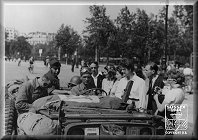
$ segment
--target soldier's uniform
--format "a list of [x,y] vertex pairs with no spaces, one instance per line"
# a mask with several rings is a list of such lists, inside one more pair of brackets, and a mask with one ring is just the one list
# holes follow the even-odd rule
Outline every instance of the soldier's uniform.
[[[21,113],[28,112],[31,107],[32,107],[32,103],[39,98],[46,96],[48,96],[49,93],[47,88],[44,88],[39,85],[38,81],[38,77],[21,84],[23,85],[19,88],[16,98],[15,105],[18,112]],[[53,82],[54,78],[55,80],[54,76],[49,73],[47,74],[43,75],[52,82]]]
[[[19,114],[17,121],[17,124],[19,128],[19,132],[20,134],[33,135],[51,135],[56,134],[58,125],[52,120],[44,115],[34,113],[35,111],[33,108],[32,103],[36,100],[42,97],[47,96],[49,95],[47,89],[49,88],[45,87],[41,87],[39,84],[38,78],[34,78],[36,79],[30,80],[22,85],[19,89],[16,99],[15,105],[17,110]],[[50,84],[52,81],[53,83],[54,77],[52,74],[48,73],[43,76],[47,79],[50,80]]]
[[90,76],[89,81],[85,86],[85,84],[82,79],[82,83],[75,86],[71,89],[71,93],[75,95],[79,95],[83,94],[86,90],[90,89],[95,88],[95,85],[93,80],[91,76],[91,70],[87,67],[83,67],[85,68],[82,68],[80,72],[81,76],[81,78],[84,74],[88,74]]

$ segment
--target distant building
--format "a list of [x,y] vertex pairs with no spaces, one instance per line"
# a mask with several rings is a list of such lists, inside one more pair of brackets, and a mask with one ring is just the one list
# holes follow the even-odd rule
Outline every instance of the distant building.
[[42,44],[48,44],[49,42],[54,40],[56,34],[54,33],[53,33],[37,32],[39,31],[35,32],[32,32],[28,34],[28,41],[31,45]]
[[11,28],[7,27],[6,29],[5,27],[5,31],[7,34],[7,39],[8,41],[13,40],[14,40],[19,36],[23,36],[27,38],[27,41],[31,44],[29,45],[44,44],[49,44],[49,42],[54,40],[56,35],[55,33],[51,33],[39,32],[40,31],[35,32],[31,32],[27,34],[25,33],[20,33],[16,30],[14,29],[16,28]]
[[5,31],[7,34],[7,40],[9,41],[14,40],[18,37],[18,33],[19,34],[17,30],[14,29],[16,28],[7,27],[6,26]]
[[18,37],[19,36],[22,36],[26,38],[27,37],[29,36],[25,33],[19,33]]

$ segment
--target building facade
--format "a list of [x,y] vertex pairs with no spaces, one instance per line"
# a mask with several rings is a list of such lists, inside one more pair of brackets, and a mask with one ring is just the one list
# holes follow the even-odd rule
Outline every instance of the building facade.
[[51,33],[39,32],[40,31],[35,32],[31,32],[27,34],[25,33],[20,33],[16,30],[15,29],[15,28],[6,27],[5,30],[5,31],[7,35],[7,41],[14,40],[19,36],[23,36],[27,38],[27,41],[31,44],[29,45],[44,44],[50,44],[48,43],[54,40],[56,35],[55,33]]
[[5,31],[7,34],[7,38],[5,38],[9,41],[14,40],[18,37],[18,33],[19,34],[17,30],[14,29],[16,28],[7,27],[6,26]]
[[57,34],[53,33],[37,32],[39,31],[35,32],[32,32],[28,34],[28,41],[31,45],[42,44],[49,44],[49,42],[54,40],[55,39],[55,35]]

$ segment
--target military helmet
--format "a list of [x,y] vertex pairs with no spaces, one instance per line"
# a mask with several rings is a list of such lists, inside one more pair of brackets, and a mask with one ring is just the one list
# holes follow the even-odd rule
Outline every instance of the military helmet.
[[69,87],[72,87],[77,85],[81,83],[82,81],[80,77],[81,76],[73,76],[68,84]]

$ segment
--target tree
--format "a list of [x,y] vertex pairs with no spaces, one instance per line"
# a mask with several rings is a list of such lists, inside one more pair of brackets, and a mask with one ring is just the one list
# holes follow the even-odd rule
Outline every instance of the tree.
[[133,46],[134,50],[133,51],[135,50],[136,56],[141,60],[139,61],[144,61],[140,59],[143,59],[145,57],[144,54],[146,51],[147,39],[149,26],[148,22],[149,24],[149,18],[145,11],[143,10],[137,9],[136,16],[136,22],[134,30],[134,36],[132,42],[133,42]]
[[152,61],[156,61],[160,60],[163,55],[164,39],[165,34],[164,30],[164,25],[162,21],[160,20],[158,20],[158,16],[153,14],[151,14],[149,18],[148,27],[148,33],[146,38],[147,38],[146,46],[144,51],[144,58],[149,58],[145,60],[145,62]]
[[[24,37],[24,36],[20,36],[15,40],[11,40],[9,48],[9,51],[10,55],[16,56],[19,57],[27,56],[31,55],[32,46],[27,42],[27,38]],[[19,52],[19,56],[17,56],[18,54]]]
[[116,50],[121,53],[119,54],[123,57],[130,57],[132,52],[132,46],[130,46],[133,38],[134,33],[135,19],[136,14],[130,12],[127,6],[125,6],[125,7],[121,9],[119,15],[118,15],[116,20],[115,20],[117,28],[117,33],[116,40],[118,45],[117,46],[118,48]]
[[90,6],[89,8],[91,16],[90,18],[87,18],[83,21],[88,25],[84,31],[84,33],[86,33],[89,35],[86,35],[92,38],[87,40],[88,41],[92,41],[88,43],[93,45],[92,46],[92,47],[95,51],[95,56],[96,61],[99,61],[99,55],[101,50],[105,50],[104,49],[109,47],[107,43],[108,42],[108,38],[113,31],[114,31],[115,27],[113,23],[110,19],[109,16],[106,16],[106,9],[104,6],[100,6],[92,5],[94,6]]
[[[177,50],[179,49],[181,40],[181,37],[179,33],[180,31],[179,32],[179,27],[176,21],[172,16],[171,18],[169,18],[168,34],[168,42],[169,46],[168,49],[168,53],[170,58],[169,59],[172,60],[176,60],[176,58]],[[174,57],[171,59],[171,54]]]
[[64,54],[68,54],[68,56],[74,54],[74,53],[77,49],[81,43],[81,39],[80,35],[78,35],[76,31],[75,31],[69,26],[64,26],[64,24],[62,24],[60,28],[57,32],[57,35],[55,37],[56,44],[56,48],[60,48],[59,47],[62,49],[61,52],[61,56],[66,55]]
[[175,6],[174,7],[173,16],[177,23],[179,27],[180,32],[179,33],[180,40],[179,42],[179,46],[180,46],[177,51],[177,54],[181,56],[185,56],[186,59],[182,59],[185,60],[182,62],[189,62],[189,59],[190,55],[193,51],[193,6],[191,5],[177,5]]
[[10,56],[10,42],[6,39],[8,38],[8,34],[9,33],[5,32],[5,56]]
[[93,37],[91,36],[83,36],[84,45],[82,49],[82,52],[81,52],[84,57],[84,59],[89,58],[89,57],[93,59],[94,59],[95,55],[95,50],[93,49],[94,43]]
[[45,49],[46,51],[42,54],[45,56],[51,56],[49,57],[56,55],[57,55],[57,49],[55,49],[56,45],[56,41],[54,39],[52,42],[51,40]]

